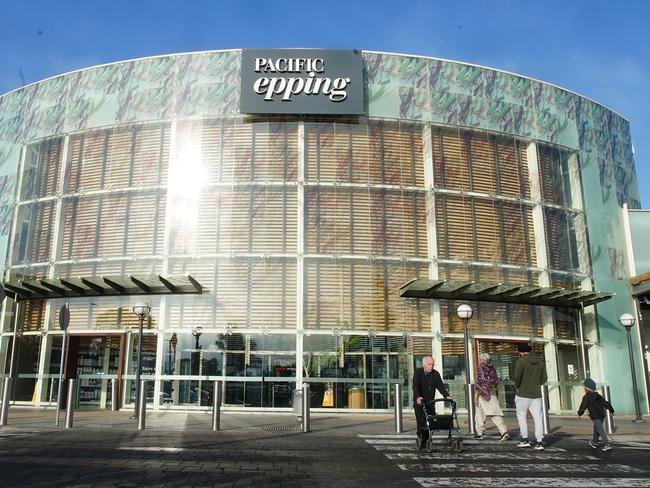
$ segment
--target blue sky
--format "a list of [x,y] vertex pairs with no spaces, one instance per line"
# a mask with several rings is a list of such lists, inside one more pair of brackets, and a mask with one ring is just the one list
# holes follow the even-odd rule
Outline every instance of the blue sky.
[[23,1],[0,0],[2,19],[0,33],[0,94],[27,83],[86,66],[150,55],[201,50],[246,47],[299,47],[348,48],[410,53],[459,60],[504,69],[556,84],[598,101],[630,120],[643,207],[650,208],[650,111],[650,1],[553,0],[541,1],[382,1],[246,1],[232,2],[186,0],[174,2],[137,0],[101,2],[95,0]]

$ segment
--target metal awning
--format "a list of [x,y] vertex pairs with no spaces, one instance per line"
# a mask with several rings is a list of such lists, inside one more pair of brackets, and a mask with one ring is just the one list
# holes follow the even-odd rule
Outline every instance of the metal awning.
[[636,297],[650,297],[650,271],[642,274],[634,276],[630,280],[630,284],[632,287],[632,295]]
[[190,275],[173,275],[169,276],[155,275],[124,275],[120,276],[99,276],[87,277],[11,280],[2,284],[7,296],[17,301],[31,299],[53,299],[87,297],[109,296],[150,295],[185,294],[201,294],[204,290],[203,286]]
[[571,290],[559,288],[549,288],[524,285],[513,285],[498,283],[485,283],[468,281],[413,279],[400,288],[400,297],[407,298],[446,299],[497,302],[577,308],[594,304],[611,298],[614,294],[591,291]]

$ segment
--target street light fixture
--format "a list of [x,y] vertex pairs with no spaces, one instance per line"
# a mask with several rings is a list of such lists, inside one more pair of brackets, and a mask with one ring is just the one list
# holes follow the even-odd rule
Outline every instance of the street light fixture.
[[619,318],[619,323],[627,330],[628,349],[632,380],[636,415],[634,422],[639,423],[643,423],[646,421],[641,418],[639,397],[638,396],[636,376],[634,366],[634,362],[633,349],[631,335],[631,329],[634,325],[636,321],[634,316],[629,313],[624,313]]
[[136,419],[139,419],[140,412],[140,408],[145,406],[139,406],[140,391],[141,385],[140,379],[142,363],[141,358],[142,354],[143,332],[143,326],[145,317],[147,317],[151,311],[151,307],[145,302],[139,302],[134,305],[132,310],[139,318],[139,327],[138,350],[137,355],[136,378],[136,387],[135,406],[134,410]]
[[457,309],[457,314],[463,323],[464,339],[465,366],[466,372],[466,400],[468,415],[468,425],[470,434],[475,434],[474,417],[474,411],[473,394],[471,382],[469,353],[468,334],[468,321],[473,317],[473,309],[467,304],[461,304]]

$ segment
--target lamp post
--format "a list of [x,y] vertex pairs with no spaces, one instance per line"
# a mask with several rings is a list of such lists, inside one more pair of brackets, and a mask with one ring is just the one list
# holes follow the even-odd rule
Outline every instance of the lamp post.
[[465,361],[466,377],[466,393],[468,417],[468,425],[470,434],[475,434],[474,417],[474,405],[472,395],[472,391],[469,354],[468,337],[468,321],[473,317],[473,310],[468,304],[461,304],[457,309],[457,314],[463,324]]
[[631,329],[635,323],[635,319],[633,315],[629,313],[624,313],[619,318],[619,323],[625,328],[627,332],[628,348],[631,372],[635,406],[636,416],[633,422],[640,423],[646,422],[641,418],[640,406],[637,388],[636,373],[635,375],[634,362],[633,349],[631,335]]
[[[201,360],[201,347],[199,343],[202,332],[202,327],[198,326],[192,329],[192,334],[195,340],[195,348],[192,354],[193,358],[191,371],[192,375],[197,375],[201,374],[200,362]],[[200,379],[197,383],[198,387],[196,392],[196,396],[198,404],[201,405],[201,383]]]
[[136,303],[133,307],[133,312],[139,317],[139,327],[138,350],[137,355],[136,378],[136,384],[135,407],[134,411],[135,413],[135,418],[139,419],[140,411],[140,407],[139,403],[141,383],[140,384],[141,369],[142,363],[141,358],[142,354],[143,332],[143,326],[145,317],[149,315],[151,308],[147,303],[141,302],[143,303]]

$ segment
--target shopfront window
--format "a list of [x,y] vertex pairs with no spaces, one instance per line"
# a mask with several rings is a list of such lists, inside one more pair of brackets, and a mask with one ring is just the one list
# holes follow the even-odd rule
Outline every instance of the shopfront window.
[[349,335],[309,335],[304,337],[304,363],[305,373],[312,388],[312,406],[361,409],[385,409],[393,405],[392,386],[396,383],[406,385],[410,374],[407,350],[407,336],[391,336],[373,335],[369,336]]

